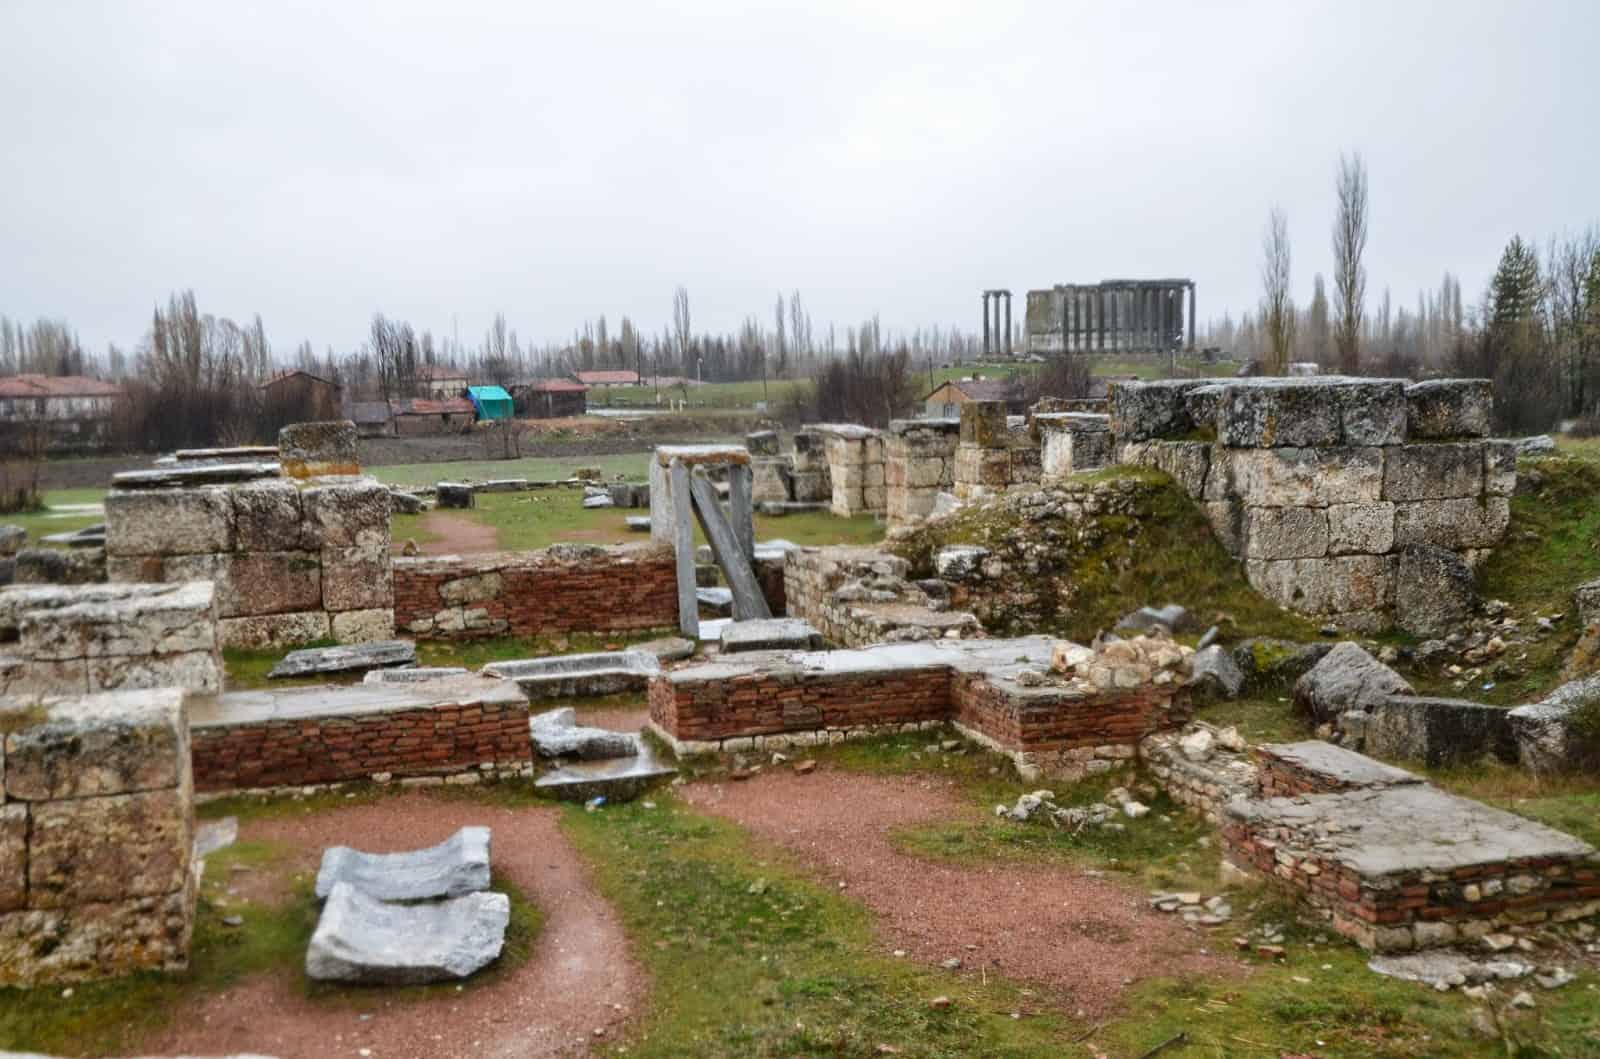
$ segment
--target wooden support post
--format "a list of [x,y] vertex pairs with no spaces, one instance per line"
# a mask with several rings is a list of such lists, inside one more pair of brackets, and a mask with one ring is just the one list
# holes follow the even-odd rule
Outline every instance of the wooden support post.
[[689,486],[695,514],[733,593],[733,616],[736,621],[768,619],[771,613],[756,577],[750,559],[743,553],[741,546],[721,508],[713,485],[703,472],[697,471],[690,476]]
[[674,521],[673,538],[675,553],[680,631],[693,640],[699,640],[699,618],[690,476],[689,471],[680,459],[673,458],[669,471]]
[[729,465],[729,516],[733,533],[747,562],[754,561],[753,495],[753,470],[748,463]]

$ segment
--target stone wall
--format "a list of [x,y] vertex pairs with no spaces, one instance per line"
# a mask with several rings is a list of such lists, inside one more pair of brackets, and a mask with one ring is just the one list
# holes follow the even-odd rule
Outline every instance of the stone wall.
[[[1219,823],[1226,805],[1234,798],[1253,793],[1257,780],[1257,768],[1237,744],[1232,748],[1219,744],[1217,728],[1197,722],[1184,732],[1166,731],[1149,735],[1140,744],[1140,758],[1169,797],[1214,824]],[[1205,731],[1208,735],[1201,739],[1202,747],[1191,741],[1187,752],[1183,739],[1197,731]]]
[[361,642],[393,636],[389,490],[369,477],[281,478],[274,473],[245,480],[195,484],[208,473],[203,467],[159,477],[148,471],[116,476],[105,501],[108,577],[111,582],[158,583],[205,580],[214,583],[221,645],[244,647],[288,646],[328,638],[341,642]]
[[825,437],[813,428],[805,428],[795,433],[792,440],[791,481],[792,499],[798,503],[831,503],[833,489]]
[[969,638],[983,636],[983,628],[972,614],[951,610],[916,583],[906,580],[910,564],[897,556],[868,547],[834,546],[789,549],[784,560],[784,598],[786,615],[809,622],[828,642],[849,648],[877,643],[944,638]]
[[0,705],[4,750],[0,755],[0,986],[77,982],[147,970],[179,970],[187,966],[200,864],[193,856],[193,795],[184,691],[175,689],[99,693],[80,697],[11,700]]
[[528,700],[514,682],[464,676],[407,686],[389,685],[234,692],[194,706],[191,723],[194,786],[203,791],[288,787],[361,780],[465,774],[487,776],[528,774],[532,763]]
[[[1514,444],[1487,438],[1492,397],[1487,380],[1444,380],[1411,384],[1398,380],[1323,377],[1117,382],[1111,389],[1111,420],[1119,462],[1150,465],[1169,473],[1203,509],[1222,544],[1240,560],[1255,590],[1285,607],[1353,629],[1378,631],[1396,622],[1417,634],[1435,634],[1438,600],[1457,597],[1463,572],[1498,542],[1507,526],[1516,477]],[[1409,549],[1432,545],[1460,556],[1459,570],[1434,570],[1422,563],[1408,579],[1400,576],[1400,559]],[[1429,577],[1456,583],[1420,584]]]
[[16,586],[0,591],[0,695],[61,694],[167,687],[214,693],[221,689],[223,680],[214,590],[209,581],[166,585]]
[[933,512],[938,494],[950,491],[954,485],[955,457],[960,435],[960,419],[938,419],[893,420],[884,436],[884,450],[887,520],[892,527],[925,517]]
[[1048,483],[1077,472],[1101,468],[1111,462],[1114,448],[1109,415],[1072,412],[1041,412],[1033,415],[1031,424],[1041,443],[1041,481]]
[[554,633],[641,630],[675,626],[677,621],[676,569],[671,549],[645,544],[605,548],[589,545],[559,544],[540,551],[402,558],[394,560],[395,625],[401,633],[423,639],[461,640],[496,636],[531,637]]
[[961,409],[959,442],[955,457],[953,491],[958,498],[967,499],[982,497],[1018,486],[1036,485],[1041,479],[1042,457],[1040,446],[1027,432],[1025,421],[1019,419],[1014,429],[1003,401],[975,401],[964,404]]
[[[874,429],[852,424],[810,424],[800,433],[820,437],[823,443],[831,488],[831,512],[837,516],[846,517],[869,513],[883,513],[887,506],[884,437]],[[797,435],[797,457],[799,452]]]

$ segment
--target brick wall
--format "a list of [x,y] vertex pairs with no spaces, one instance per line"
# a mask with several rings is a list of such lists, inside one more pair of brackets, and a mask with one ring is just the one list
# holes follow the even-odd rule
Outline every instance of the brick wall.
[[369,713],[235,723],[224,721],[194,725],[191,736],[195,788],[206,791],[306,785],[368,779],[383,772],[398,777],[459,773],[492,764],[494,771],[524,771],[531,761],[528,703],[474,701]]
[[1193,712],[1188,695],[1174,685],[1108,690],[1087,694],[1061,690],[1000,688],[980,675],[965,674],[957,679],[954,690],[956,720],[988,735],[1005,746],[1032,754],[1047,754],[1076,749],[1110,746],[1133,748],[1148,734],[1186,724]]
[[553,633],[640,630],[674,626],[677,621],[676,573],[671,549],[648,545],[602,548],[590,546],[556,545],[540,551],[487,553],[463,556],[400,558],[394,562],[395,624],[399,632],[423,639],[459,640],[502,635],[527,637]]

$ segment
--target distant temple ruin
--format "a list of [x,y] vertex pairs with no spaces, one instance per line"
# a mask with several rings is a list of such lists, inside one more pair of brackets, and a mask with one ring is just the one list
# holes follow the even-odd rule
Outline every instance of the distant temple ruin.
[[1096,284],[1064,284],[1049,289],[1028,291],[1026,305],[1026,352],[1037,354],[1065,352],[1170,352],[1195,346],[1195,282],[1185,278],[1149,280],[1106,280]]

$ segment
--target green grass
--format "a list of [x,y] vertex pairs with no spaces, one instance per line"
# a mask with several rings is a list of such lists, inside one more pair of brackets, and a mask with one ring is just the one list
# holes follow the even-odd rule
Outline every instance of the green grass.
[[523,478],[531,480],[559,480],[569,478],[576,469],[587,467],[599,467],[608,482],[621,475],[631,480],[642,481],[646,476],[650,453],[642,452],[615,455],[560,457],[525,457],[517,459],[438,462],[376,466],[363,468],[364,472],[388,484],[413,486],[434,484],[439,481],[454,481]]
[[[533,550],[561,541],[612,544],[649,541],[648,535],[627,530],[625,520],[629,515],[645,515],[648,511],[616,508],[584,509],[581,490],[563,488],[514,493],[487,493],[476,495],[474,508],[448,512],[451,517],[461,517],[495,528],[499,550]],[[883,538],[884,526],[871,514],[842,518],[823,512],[800,512],[774,517],[757,514],[754,521],[757,540],[783,538],[801,545],[826,544],[873,544]],[[426,515],[396,515],[392,517],[393,537],[398,543],[413,537],[421,544],[430,536],[424,522]],[[696,541],[704,544],[704,536],[696,527]]]
[[[870,917],[858,904],[804,878],[781,853],[760,846],[733,825],[696,814],[670,795],[662,795],[652,810],[639,801],[590,814],[570,809],[563,818],[564,830],[592,865],[601,891],[616,905],[652,982],[650,1006],[633,1039],[612,1053],[646,1057],[751,1057],[900,1054],[927,1057],[1015,1057],[1064,1055],[1071,1023],[1044,1011],[1032,991],[992,975],[978,981],[880,955],[872,939]],[[953,999],[950,1008],[936,1011],[928,1002],[939,995]]]
[[104,514],[73,514],[58,510],[62,505],[77,504],[98,504],[102,502],[106,490],[94,488],[46,490],[42,497],[45,507],[42,511],[0,515],[0,524],[20,525],[28,534],[30,546],[37,544],[46,535],[73,531],[104,521]]

